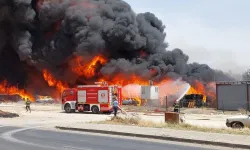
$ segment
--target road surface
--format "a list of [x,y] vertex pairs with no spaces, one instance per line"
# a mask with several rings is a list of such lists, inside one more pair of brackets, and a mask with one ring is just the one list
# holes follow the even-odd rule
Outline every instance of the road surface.
[[16,127],[0,126],[0,149],[3,150],[65,150],[214,150],[219,148],[212,148],[208,146],[199,146],[192,144],[187,144],[172,142],[159,141],[147,139],[129,138],[122,137],[116,136],[111,136],[96,134],[85,133],[67,132],[61,132],[49,130],[44,130],[32,128],[20,128]]

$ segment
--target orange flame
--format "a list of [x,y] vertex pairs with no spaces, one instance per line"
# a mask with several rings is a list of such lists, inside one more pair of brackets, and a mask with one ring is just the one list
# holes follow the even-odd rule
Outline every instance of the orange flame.
[[[101,55],[97,55],[99,56],[96,56],[90,61],[86,63],[87,60],[83,59],[83,57],[79,56],[72,60],[72,64],[73,64],[72,70],[76,75],[86,77],[84,78],[90,79],[96,76],[96,72],[98,65],[98,63],[102,65],[106,64],[107,63],[107,59]],[[123,87],[127,85],[133,84],[142,85],[149,85],[149,81],[148,80],[138,76],[134,74],[130,75],[122,74],[123,73],[118,73],[118,74],[110,76],[104,76],[104,77],[97,80],[98,82],[102,82],[107,81],[109,85],[118,85]],[[202,94],[203,96],[203,100],[206,101],[206,97],[210,95],[213,99],[215,96],[215,92],[213,91],[207,91],[207,90],[204,84],[198,81],[195,81],[195,84],[191,87],[187,93],[188,94]],[[68,86],[61,81],[60,81],[56,79],[45,69],[44,71],[43,69],[43,76],[44,78],[47,82],[49,86],[51,86],[55,87],[60,91],[62,92]],[[160,89],[160,93],[165,94],[166,94],[165,90],[169,91],[166,93],[172,93],[170,94],[178,93],[179,89],[178,90],[178,85],[174,86],[175,88],[171,87],[165,86],[165,83],[169,83],[171,86],[172,80],[172,79],[167,78],[159,82],[154,82],[154,85],[156,85],[164,89]],[[154,68],[148,73],[150,74],[154,74],[157,72]],[[129,98],[129,95],[124,94],[124,98]],[[214,86],[211,82],[211,84],[212,90]],[[130,97],[133,98],[138,99],[138,95],[137,97]]]
[[[193,87],[190,88],[187,94],[202,94],[203,96],[203,100],[205,103],[207,96],[209,96],[213,99],[215,99],[216,95],[215,96],[215,91],[212,91],[206,90],[205,85],[200,82],[196,80],[195,82],[194,80],[194,84]],[[215,90],[215,84],[211,82],[212,83],[208,83],[208,86],[212,88],[211,89]]]
[[68,85],[63,83],[62,81],[57,80],[52,76],[47,69],[44,69],[43,71],[43,75],[44,79],[48,84],[48,85],[52,87],[56,87],[58,91],[59,90],[61,93],[66,87],[67,89]]
[[35,99],[31,94],[26,93],[24,89],[20,89],[15,86],[8,86],[8,82],[6,80],[2,83],[0,83],[0,93],[10,95],[15,95],[15,94],[19,95],[23,98],[27,98],[31,100],[32,101],[36,100]]
[[135,75],[135,74],[128,76],[122,74],[119,74],[115,75],[115,76],[111,78],[109,77],[105,77],[99,80],[99,82],[108,81],[109,84],[119,85],[120,86],[124,86],[130,84],[148,85],[148,81],[143,79],[142,78]]
[[96,68],[98,63],[100,63],[102,65],[106,63],[107,61],[103,56],[99,55],[97,56],[95,56],[90,62],[85,64],[84,61],[83,57],[81,57],[79,56],[74,59],[72,63],[74,64],[74,68],[73,66],[72,71],[78,75],[79,76],[83,76],[87,78],[91,78],[95,76],[96,74]]

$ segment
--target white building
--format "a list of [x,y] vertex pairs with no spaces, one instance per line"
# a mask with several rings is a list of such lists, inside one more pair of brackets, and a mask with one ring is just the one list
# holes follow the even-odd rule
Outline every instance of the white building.
[[160,87],[151,85],[149,86],[141,86],[141,98],[142,100],[146,100],[148,105],[153,106],[158,106],[160,105],[159,96],[159,88]]

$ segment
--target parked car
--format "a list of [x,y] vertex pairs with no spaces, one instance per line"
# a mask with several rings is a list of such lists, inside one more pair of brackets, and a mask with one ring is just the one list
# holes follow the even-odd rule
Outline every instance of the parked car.
[[250,128],[250,115],[240,115],[242,116],[237,116],[231,117],[226,120],[226,123],[227,127],[237,128],[241,128],[248,127]]

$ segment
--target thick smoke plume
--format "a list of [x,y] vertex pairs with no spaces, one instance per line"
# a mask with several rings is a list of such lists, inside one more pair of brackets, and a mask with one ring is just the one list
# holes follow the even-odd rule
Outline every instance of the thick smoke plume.
[[[129,4],[121,0],[46,0],[1,0],[0,5],[0,55],[5,52],[14,51],[19,56],[17,60],[20,64],[24,61],[26,64],[34,66],[37,70],[42,72],[44,68],[48,69],[56,78],[70,84],[77,84],[78,82],[87,83],[90,79],[86,80],[84,76],[79,76],[72,71],[76,64],[71,62],[75,57],[80,56],[87,62],[96,55],[101,55],[108,59],[107,64],[100,64],[96,71],[99,74],[91,79],[93,81],[100,77],[112,77],[118,74],[123,74],[125,77],[134,74],[142,78],[158,81],[168,78],[176,79],[181,77],[190,83],[196,79],[205,83],[217,80],[232,80],[232,78],[220,71],[212,69],[207,64],[188,63],[189,57],[180,49],[168,50],[168,43],[164,42],[166,37],[165,26],[160,19],[150,12],[138,14],[135,14]],[[12,72],[15,72],[13,68]]]

